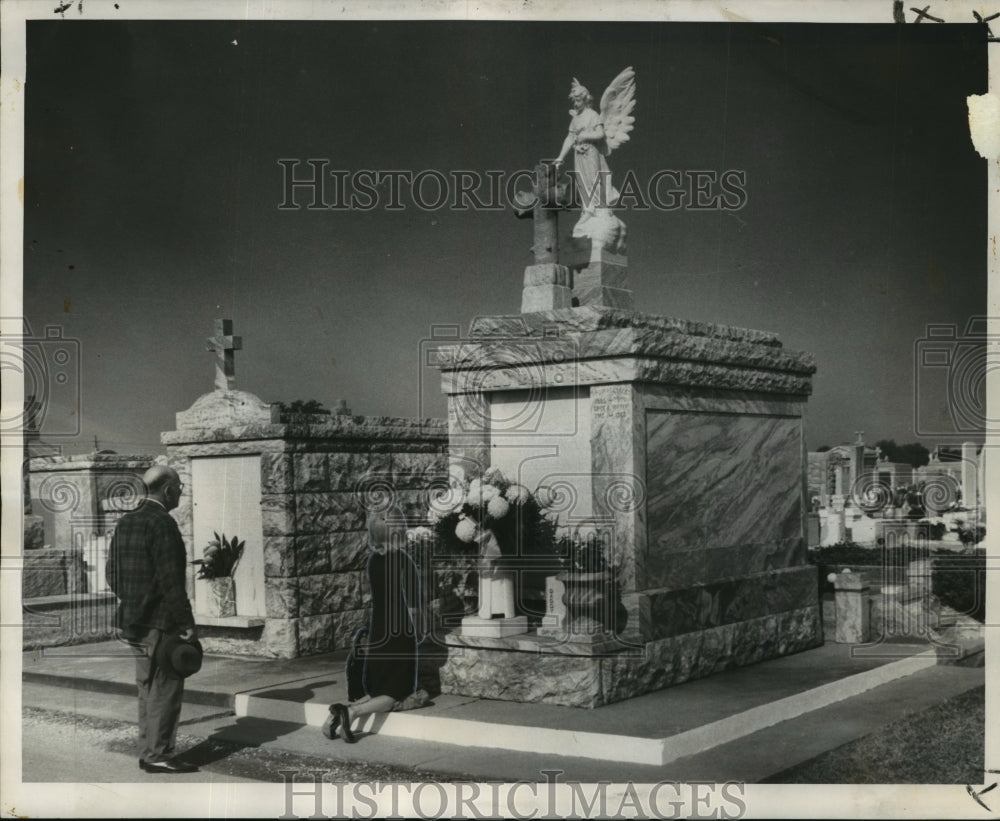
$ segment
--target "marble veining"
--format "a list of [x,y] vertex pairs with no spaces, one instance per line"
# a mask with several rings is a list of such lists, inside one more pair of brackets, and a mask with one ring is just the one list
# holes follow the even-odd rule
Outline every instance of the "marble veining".
[[637,554],[636,535],[644,532],[643,525],[646,495],[643,444],[645,419],[637,386],[630,384],[594,386],[591,390],[591,447],[595,514],[608,518],[614,522],[615,563],[619,571],[618,579],[623,591],[635,590],[636,558]]
[[805,405],[800,401],[784,401],[777,399],[762,399],[752,394],[690,387],[684,388],[646,383],[641,386],[643,403],[647,410],[666,410],[727,413],[758,416],[801,416]]
[[712,547],[670,552],[670,575],[664,588],[675,589],[686,588],[696,584],[705,584],[732,577],[737,569],[743,576],[783,568],[804,566],[807,561],[805,541],[800,537],[778,540],[720,547]]
[[795,610],[817,604],[816,570],[812,567],[800,567],[736,578],[732,578],[679,590],[659,591],[649,594],[651,623],[650,638],[660,638],[762,617],[771,614]]
[[[672,553],[766,542],[801,537],[802,474],[801,421],[789,417],[741,416],[712,413],[647,411],[647,547],[645,582],[641,587],[671,587]],[[733,567],[730,575],[737,576],[746,572],[742,567]]]

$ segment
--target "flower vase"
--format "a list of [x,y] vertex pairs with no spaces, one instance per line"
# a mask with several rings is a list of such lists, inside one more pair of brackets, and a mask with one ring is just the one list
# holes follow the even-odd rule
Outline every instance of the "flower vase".
[[501,554],[497,551],[481,552],[478,568],[478,597],[476,614],[463,618],[461,631],[464,636],[483,638],[502,638],[523,634],[528,631],[527,615],[517,615],[515,607],[515,577],[513,572],[505,568]]
[[490,619],[498,616],[505,619],[511,619],[516,616],[515,603],[515,581],[513,572],[492,568],[486,569],[481,569],[479,575],[479,590],[477,610],[480,619]]
[[228,576],[208,579],[197,579],[196,599],[199,604],[199,612],[203,615],[214,617],[230,617],[236,615],[235,581],[233,577]]
[[478,615],[480,619],[491,619],[498,616],[508,620],[516,616],[515,607],[514,573],[506,568],[503,551],[492,529],[482,529],[477,538],[480,550],[478,572],[479,585],[478,606]]

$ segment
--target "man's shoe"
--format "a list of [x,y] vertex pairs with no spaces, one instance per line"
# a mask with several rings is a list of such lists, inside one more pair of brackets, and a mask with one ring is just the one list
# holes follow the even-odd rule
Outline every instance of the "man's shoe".
[[350,726],[350,718],[348,708],[342,704],[335,704],[334,708],[340,721],[340,728],[344,738],[347,743],[355,743],[356,738]]
[[141,758],[138,761],[139,768],[145,771],[146,763],[145,759]]
[[143,769],[147,772],[152,773],[175,774],[190,773],[198,771],[198,767],[188,763],[174,759],[154,762],[144,762]]

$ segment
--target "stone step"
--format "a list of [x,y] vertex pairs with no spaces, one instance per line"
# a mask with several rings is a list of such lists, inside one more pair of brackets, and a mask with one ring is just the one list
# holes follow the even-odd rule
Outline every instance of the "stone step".
[[[493,761],[499,754],[523,769],[527,762],[570,759],[578,771],[589,773],[612,766],[655,769],[667,762],[700,762],[698,772],[707,771],[706,750],[745,749],[758,734],[770,735],[822,714],[822,710],[843,709],[856,701],[894,702],[892,695],[899,687],[940,699],[938,684],[926,677],[978,672],[950,666],[929,669],[942,660],[928,644],[879,643],[865,646],[829,645],[721,673],[595,709],[503,701],[439,694],[428,707],[413,712],[384,714],[368,718],[364,730],[378,749],[442,747],[460,769],[466,760]],[[201,671],[186,682],[185,702],[231,708],[240,717],[256,717],[242,724],[281,722],[284,727],[299,727],[295,737],[317,738],[330,703],[347,702],[343,653],[288,660],[206,656]],[[23,681],[75,689],[135,696],[134,663],[129,649],[117,641],[25,652],[21,657]]]
[[[434,700],[434,707],[417,711],[382,714],[366,717],[359,731],[388,737],[441,741],[465,747],[478,747],[660,766],[742,738],[937,665],[937,654],[931,649],[893,661],[739,711],[725,717],[667,735],[648,736],[637,733],[591,732],[575,727],[558,726],[551,718],[568,709],[585,716],[596,712],[552,707],[535,724],[511,723],[509,709],[503,721],[490,712],[507,709],[485,700],[443,695]],[[346,701],[342,683],[325,675],[282,685],[283,690],[264,688],[236,694],[234,707],[238,717],[259,718],[321,727],[327,715],[327,705],[335,701]],[[474,704],[478,718],[459,717],[466,705]],[[529,716],[531,710],[546,711],[543,705],[521,705]]]

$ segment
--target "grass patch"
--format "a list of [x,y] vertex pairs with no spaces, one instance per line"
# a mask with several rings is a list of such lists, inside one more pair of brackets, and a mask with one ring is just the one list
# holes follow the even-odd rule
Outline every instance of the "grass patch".
[[894,784],[982,784],[984,775],[985,687],[979,687],[888,725],[865,737],[830,751],[766,779],[764,783]]
[[932,576],[932,592],[942,603],[961,613],[967,614],[981,623],[985,623],[986,579],[986,555],[984,549],[973,555],[958,555],[945,558],[941,557],[935,559]]
[[930,558],[940,556],[949,558],[961,554],[956,550],[949,550],[945,548],[932,548],[924,546],[890,547],[864,547],[851,542],[830,546],[810,549],[808,554],[810,563],[821,565],[833,565],[849,567],[850,565],[904,567],[914,560]]

